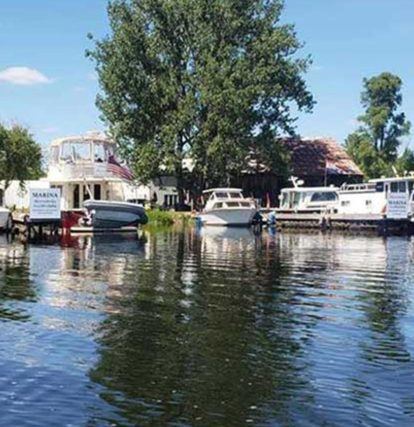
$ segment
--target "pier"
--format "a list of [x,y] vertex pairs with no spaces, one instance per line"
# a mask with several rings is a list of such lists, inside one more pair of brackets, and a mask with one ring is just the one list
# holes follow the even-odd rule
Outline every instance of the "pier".
[[[379,214],[353,214],[321,213],[314,212],[306,213],[281,212],[276,212],[276,226],[282,229],[309,229],[332,230],[372,232],[376,232],[380,234],[395,234],[414,235],[414,222],[408,218],[400,219],[391,219]],[[265,223],[267,223],[267,218],[271,211],[262,209],[261,213]]]

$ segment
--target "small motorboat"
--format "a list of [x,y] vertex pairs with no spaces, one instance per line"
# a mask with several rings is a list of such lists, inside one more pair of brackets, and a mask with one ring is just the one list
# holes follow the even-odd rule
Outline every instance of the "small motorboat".
[[10,210],[6,208],[2,207],[0,207],[0,231],[10,231],[12,227],[12,218]]
[[197,216],[198,220],[204,225],[227,226],[247,226],[251,225],[258,210],[254,200],[245,198],[242,194],[242,190],[237,188],[215,188],[204,191],[203,194],[208,197],[204,210]]
[[146,224],[148,219],[143,206],[138,204],[120,201],[92,200],[86,200],[83,205],[87,212],[86,216],[83,220],[85,225],[91,226],[95,228],[116,228],[136,226],[140,224]]

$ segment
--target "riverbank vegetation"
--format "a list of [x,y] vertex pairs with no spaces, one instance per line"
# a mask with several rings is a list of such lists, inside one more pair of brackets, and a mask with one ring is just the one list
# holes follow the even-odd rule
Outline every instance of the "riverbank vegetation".
[[24,180],[31,180],[40,178],[42,174],[42,158],[41,149],[27,129],[19,125],[15,125],[9,128],[6,127],[0,123],[0,181],[4,181],[4,187],[7,188],[12,180],[19,180],[22,184]]
[[179,212],[171,211],[156,209],[150,209],[146,211],[148,218],[148,227],[155,226],[163,226],[182,225],[186,225],[190,224],[194,222],[194,218],[192,217],[191,213],[187,212]]

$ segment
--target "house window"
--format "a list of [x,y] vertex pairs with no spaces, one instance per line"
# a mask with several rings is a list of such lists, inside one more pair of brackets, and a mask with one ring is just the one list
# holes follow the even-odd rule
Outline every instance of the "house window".
[[164,195],[164,206],[167,207],[174,207],[178,202],[178,196],[176,195]]

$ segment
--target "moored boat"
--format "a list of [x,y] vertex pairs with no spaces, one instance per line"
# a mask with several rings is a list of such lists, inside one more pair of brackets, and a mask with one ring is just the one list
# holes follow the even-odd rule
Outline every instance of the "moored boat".
[[296,187],[282,189],[280,197],[280,207],[276,209],[276,212],[295,213],[318,213],[330,211],[335,213],[338,203],[338,188],[334,187],[306,187],[294,186]]
[[338,204],[338,213],[345,215],[353,215],[358,214],[382,216],[389,219],[413,219],[414,213],[414,205],[413,201],[414,193],[414,176],[410,176],[372,179],[366,183],[345,185],[340,188],[338,192],[339,197]]
[[88,200],[83,203],[84,207],[87,211],[87,216],[83,220],[85,224],[97,228],[107,229],[108,228],[118,228],[130,226],[136,226],[147,223],[148,219],[143,206],[133,203],[118,201]]
[[208,198],[204,209],[198,216],[199,221],[204,225],[225,226],[246,226],[251,225],[255,215],[258,210],[254,200],[244,198],[242,194],[242,190],[237,188],[215,188],[203,191],[203,196]]

